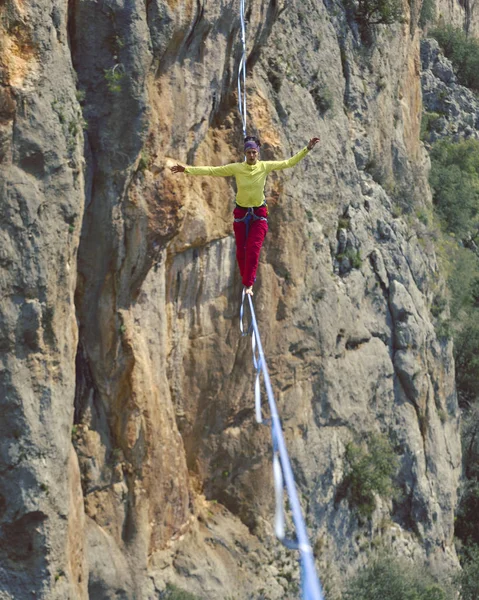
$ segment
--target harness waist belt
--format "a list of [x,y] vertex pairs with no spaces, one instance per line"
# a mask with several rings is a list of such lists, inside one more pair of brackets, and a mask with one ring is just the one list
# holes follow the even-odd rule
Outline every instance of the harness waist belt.
[[240,208],[238,209],[246,210],[251,209],[249,208],[255,209],[267,206],[267,205],[266,201],[263,201],[263,202],[261,205],[252,207],[245,207],[235,203],[235,208]]
[[244,222],[248,225],[250,220],[253,219],[253,221],[261,220],[264,221],[268,221],[267,217],[259,216],[256,215],[254,211],[255,208],[262,208],[260,207],[250,207],[246,208],[242,207],[237,207],[247,211],[243,218],[234,218],[234,222],[238,223],[239,222]]

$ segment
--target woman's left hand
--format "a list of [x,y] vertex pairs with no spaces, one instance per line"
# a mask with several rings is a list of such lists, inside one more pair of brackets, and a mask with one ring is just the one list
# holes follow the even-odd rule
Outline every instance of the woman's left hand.
[[320,141],[320,138],[318,137],[314,137],[312,138],[311,138],[307,146],[308,150],[312,150],[316,144]]

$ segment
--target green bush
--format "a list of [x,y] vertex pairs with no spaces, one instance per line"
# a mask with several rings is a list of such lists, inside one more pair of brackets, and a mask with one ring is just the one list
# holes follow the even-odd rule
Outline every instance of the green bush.
[[463,563],[463,569],[461,574],[458,579],[461,591],[461,600],[477,600],[479,597],[479,549],[474,546],[468,553]]
[[397,457],[388,438],[379,434],[370,434],[365,444],[357,445],[353,443],[349,443],[346,448],[346,456],[347,468],[345,484],[350,503],[357,508],[359,514],[363,517],[370,518],[376,506],[375,495],[385,498],[391,497],[396,490],[393,481],[399,465]]
[[425,111],[422,115],[421,124],[420,135],[420,139],[424,141],[429,141],[429,134],[439,128],[440,119],[443,118],[441,114],[434,112],[429,112]]
[[456,71],[459,82],[463,85],[475,90],[479,90],[479,42],[476,38],[470,37],[459,27],[455,27],[451,25],[445,25],[436,28],[428,33],[435,38],[443,50],[446,57],[450,59]]
[[425,570],[421,570],[408,562],[386,556],[382,558],[375,559],[358,573],[347,585],[342,600],[451,600],[455,597],[452,591],[446,587],[434,581],[430,574]]
[[349,248],[345,252],[337,255],[337,259],[341,262],[346,258],[349,262],[351,268],[360,269],[362,265],[362,260],[359,251]]
[[443,295],[435,294],[431,307],[431,313],[435,318],[439,318],[440,316],[448,306],[447,300]]
[[333,107],[334,102],[333,95],[329,89],[325,86],[321,87],[317,86],[312,89],[310,93],[320,114],[323,115],[329,110]]
[[104,76],[107,83],[107,87],[109,91],[116,94],[122,92],[122,83],[125,77],[125,72],[121,69],[116,68],[121,65],[116,65],[113,68],[104,70]]
[[338,230],[341,229],[345,229],[350,230],[351,228],[351,222],[350,217],[344,216],[340,216],[338,219]]
[[439,319],[435,326],[436,335],[439,340],[450,340],[453,336],[453,332],[452,325],[450,319]]
[[148,168],[150,161],[150,155],[148,151],[144,150],[142,150],[139,162],[138,163],[138,170],[142,172],[143,172],[148,169]]
[[479,205],[479,140],[468,140],[452,143],[446,140],[442,140],[433,145],[431,152],[431,170],[430,181],[433,192],[433,201],[447,231],[463,237],[474,230],[477,235]]

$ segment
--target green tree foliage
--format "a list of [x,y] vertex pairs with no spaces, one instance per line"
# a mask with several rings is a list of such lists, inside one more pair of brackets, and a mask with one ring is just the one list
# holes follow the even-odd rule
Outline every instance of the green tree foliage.
[[431,160],[432,164],[430,180],[433,191],[434,203],[440,216],[444,222],[447,231],[462,237],[473,231],[477,235],[479,204],[479,141],[471,139],[454,143],[444,140],[437,142],[431,150]]
[[461,594],[461,600],[477,600],[479,597],[479,549],[475,547],[468,552],[467,556],[463,562],[463,569],[458,579],[458,583],[460,584]]
[[474,297],[476,280],[479,275],[479,259],[475,254],[456,241],[448,247],[448,253],[449,263],[447,275],[449,288],[451,296],[450,301],[451,312],[456,320],[462,323],[468,320],[468,316],[472,309],[476,308]]
[[[457,244],[448,246],[449,266],[448,280],[451,297],[450,301],[451,319],[454,342],[454,350],[456,374],[456,385],[459,403],[463,410],[462,436],[464,472],[466,479],[461,488],[459,505],[455,525],[455,534],[468,548],[471,544],[479,545],[479,307],[477,302],[479,270],[479,260],[475,253]],[[466,596],[464,598],[479,598],[479,594]]]
[[369,26],[379,24],[391,24],[403,21],[403,7],[402,2],[395,0],[359,0],[356,12],[358,21]]
[[[477,478],[471,478],[465,482],[461,491],[461,498],[456,517],[455,529],[455,533],[458,539],[465,542],[466,549],[473,543],[478,543],[479,534],[478,529],[479,499],[479,483]],[[478,596],[473,600],[477,600]]]
[[368,45],[372,43],[372,26],[381,24],[388,25],[398,22],[403,22],[404,16],[402,0],[345,0],[345,5],[349,12],[353,15],[359,26],[363,42]]
[[[464,245],[468,244],[472,248],[479,243],[479,141],[471,140],[454,143],[445,140],[434,144],[431,153],[431,182],[435,207],[442,221],[443,228],[454,237],[443,234],[440,249],[446,269],[450,296],[449,300],[451,317],[449,321],[454,341],[454,350],[456,373],[456,385],[459,403],[463,410],[462,442],[463,446],[463,461],[466,480],[462,486],[455,527],[456,536],[462,541],[465,555],[469,557],[468,550],[472,545],[479,545],[479,255]],[[462,584],[463,590],[476,589],[472,592],[464,592],[463,598],[474,599],[479,597],[473,580],[479,570],[476,552],[467,564],[467,579]]]
[[454,336],[455,347],[456,377],[456,384],[458,389],[460,405],[465,406],[479,401],[479,309],[473,309]]
[[479,423],[479,404],[476,403],[464,412],[462,431],[463,461],[466,480],[461,489],[461,498],[455,524],[455,535],[468,547],[479,545]]
[[347,473],[345,481],[345,485],[351,504],[355,506],[361,516],[370,518],[376,506],[375,495],[385,498],[391,497],[395,491],[393,480],[398,468],[398,459],[387,436],[378,434],[370,434],[366,444],[358,445],[350,442],[346,448]]
[[420,13],[419,24],[420,27],[423,28],[429,23],[435,22],[436,14],[436,9],[435,0],[423,0]]
[[[478,239],[478,220],[479,198],[476,193],[468,195],[468,190],[479,188],[479,143],[469,141],[456,144],[441,141],[435,145],[431,154],[432,162],[431,179],[434,195],[434,201],[437,211],[442,218],[444,228],[449,232],[455,234],[456,238],[444,236],[442,243],[442,251],[450,295],[449,300],[451,317],[450,323],[454,344],[456,367],[456,383],[460,405],[464,409],[479,400],[479,257],[473,252],[465,247],[460,240],[466,237]],[[451,185],[450,171],[461,174],[457,179],[467,182],[462,189]]]
[[453,594],[447,587],[435,582],[431,576],[424,570],[420,570],[410,563],[387,556],[375,559],[364,568],[349,582],[341,600],[452,600]]
[[456,71],[459,82],[463,85],[475,90],[479,90],[479,40],[469,36],[460,28],[449,25],[445,25],[434,29],[428,33],[436,39],[443,50],[446,57],[450,59]]

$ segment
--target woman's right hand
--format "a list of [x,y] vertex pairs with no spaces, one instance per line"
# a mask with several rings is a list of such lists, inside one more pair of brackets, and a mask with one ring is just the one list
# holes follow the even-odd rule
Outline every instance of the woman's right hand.
[[173,173],[182,173],[185,171],[185,167],[179,164],[177,164],[170,168]]

